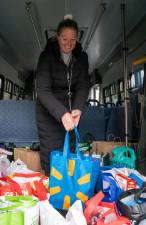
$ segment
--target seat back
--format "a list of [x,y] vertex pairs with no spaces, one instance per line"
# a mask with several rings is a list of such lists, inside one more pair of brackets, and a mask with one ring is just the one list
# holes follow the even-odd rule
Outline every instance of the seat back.
[[84,143],[86,135],[89,134],[95,139],[93,140],[105,140],[105,130],[106,124],[104,112],[104,108],[101,108],[97,106],[92,106],[88,107],[85,107],[85,108],[82,114],[79,125],[79,130],[81,139]]
[[28,100],[23,100],[19,101],[15,100],[0,100],[0,142],[5,142],[3,143],[11,142],[15,143],[17,147],[18,146],[26,145],[30,145],[34,142],[39,142],[37,131],[36,121],[35,112],[35,102]]

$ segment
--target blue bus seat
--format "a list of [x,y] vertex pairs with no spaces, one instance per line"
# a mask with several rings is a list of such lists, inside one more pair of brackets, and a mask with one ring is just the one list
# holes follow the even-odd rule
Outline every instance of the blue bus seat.
[[0,142],[8,143],[12,142],[13,143],[18,147],[23,146],[29,146],[34,142],[39,142],[39,138],[38,138],[36,122],[35,111],[35,102],[34,102],[30,100],[23,100],[19,101],[15,100],[0,100]]
[[81,141],[85,141],[85,138],[86,134],[91,134],[96,141],[101,140],[99,141],[105,140],[105,134],[106,122],[104,112],[104,108],[101,108],[97,106],[89,106],[85,107],[82,113],[81,118],[79,124],[79,131],[81,139]]
[[124,141],[125,139],[125,122],[124,107],[112,107],[107,109],[109,118],[106,131],[106,140],[109,140],[109,135],[111,135],[111,134],[115,137],[121,139],[119,140]]

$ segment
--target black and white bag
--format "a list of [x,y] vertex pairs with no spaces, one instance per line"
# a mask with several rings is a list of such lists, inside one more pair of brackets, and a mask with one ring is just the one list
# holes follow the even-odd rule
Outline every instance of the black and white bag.
[[123,215],[129,218],[133,221],[135,221],[134,225],[135,224],[139,224],[142,220],[146,219],[146,187],[144,187],[140,189],[133,189],[126,191],[119,196],[118,203],[118,207],[122,215]]

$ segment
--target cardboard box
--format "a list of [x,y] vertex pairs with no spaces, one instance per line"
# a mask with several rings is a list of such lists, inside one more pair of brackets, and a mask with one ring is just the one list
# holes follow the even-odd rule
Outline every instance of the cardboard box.
[[[94,154],[99,154],[104,155],[102,154],[109,153],[111,158],[112,154],[112,150],[116,147],[123,146],[125,146],[125,142],[121,142],[107,141],[94,141],[96,142],[92,142],[92,146],[91,153]],[[129,147],[133,144],[129,143],[128,144]]]
[[14,151],[14,159],[17,160],[18,158],[24,162],[27,166],[30,169],[36,172],[42,172],[41,164],[40,159],[40,152],[38,151],[33,151],[29,149],[23,148],[15,148]]

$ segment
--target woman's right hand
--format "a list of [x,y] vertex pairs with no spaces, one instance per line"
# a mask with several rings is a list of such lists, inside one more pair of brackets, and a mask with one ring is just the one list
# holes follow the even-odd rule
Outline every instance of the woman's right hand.
[[61,118],[62,123],[66,131],[70,131],[74,129],[75,126],[73,118],[71,114],[71,113],[68,112],[64,114]]

